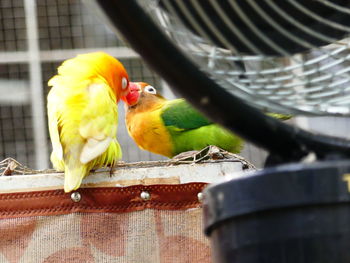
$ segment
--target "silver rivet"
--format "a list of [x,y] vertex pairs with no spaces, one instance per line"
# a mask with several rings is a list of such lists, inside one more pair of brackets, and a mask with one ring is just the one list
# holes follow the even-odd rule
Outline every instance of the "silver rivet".
[[81,199],[81,194],[78,192],[74,192],[71,194],[71,198],[73,202],[79,202]]
[[151,199],[151,197],[150,193],[146,191],[142,191],[140,195],[141,199],[144,199],[142,200],[147,201]]
[[203,193],[201,192],[200,191],[197,195],[198,201],[201,202],[203,201]]

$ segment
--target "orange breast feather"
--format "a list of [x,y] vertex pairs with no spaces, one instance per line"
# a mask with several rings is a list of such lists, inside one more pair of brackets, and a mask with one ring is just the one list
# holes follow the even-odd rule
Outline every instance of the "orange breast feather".
[[127,126],[128,131],[130,135],[135,141],[139,147],[145,150],[150,151],[154,153],[163,155],[168,156],[172,156],[173,149],[173,145],[169,133],[163,123],[160,117],[160,113],[157,109],[156,111],[146,112],[139,112],[129,113],[126,120]]

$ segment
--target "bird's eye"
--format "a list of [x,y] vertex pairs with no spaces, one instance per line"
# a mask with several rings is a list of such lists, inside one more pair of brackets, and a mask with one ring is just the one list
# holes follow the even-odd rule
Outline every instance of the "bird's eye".
[[157,92],[155,88],[151,86],[146,86],[144,89],[145,92],[152,94],[157,94]]
[[127,88],[128,84],[128,80],[124,77],[122,79],[122,89],[125,90]]

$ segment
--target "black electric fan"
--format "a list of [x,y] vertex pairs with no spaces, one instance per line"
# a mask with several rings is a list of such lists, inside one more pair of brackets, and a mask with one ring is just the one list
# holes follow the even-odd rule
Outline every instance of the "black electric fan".
[[[297,0],[228,0],[224,1],[178,0],[101,0],[96,2],[111,23],[127,40],[134,49],[179,93],[210,118],[270,152],[270,164],[286,164],[265,169],[251,175],[209,187],[204,194],[205,228],[213,243],[214,259],[219,262],[350,262],[350,220],[350,196],[347,182],[350,171],[350,142],[344,139],[315,134],[283,123],[265,115],[260,111],[317,116],[331,115],[350,116],[350,1],[323,0],[307,1]],[[311,163],[302,162],[308,154],[314,154],[318,159]]]

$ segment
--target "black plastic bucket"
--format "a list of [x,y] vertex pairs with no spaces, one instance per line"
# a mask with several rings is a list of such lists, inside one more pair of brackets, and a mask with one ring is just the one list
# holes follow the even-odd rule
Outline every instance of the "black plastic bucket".
[[287,165],[263,170],[245,177],[210,186],[204,191],[204,210],[205,232],[211,238],[214,262],[255,263],[350,263],[350,197],[348,185],[350,178],[350,161],[330,161],[321,163]]

